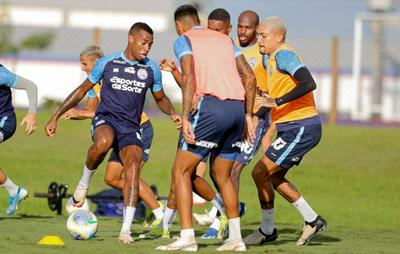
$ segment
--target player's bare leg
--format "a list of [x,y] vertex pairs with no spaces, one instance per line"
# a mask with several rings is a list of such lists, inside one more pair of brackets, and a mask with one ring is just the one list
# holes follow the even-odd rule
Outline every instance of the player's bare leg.
[[140,166],[140,162],[142,157],[143,149],[136,145],[130,145],[125,147],[120,151],[119,155],[124,166],[124,175],[125,183],[123,188],[124,206],[124,215],[122,228],[118,239],[122,243],[127,243],[125,244],[133,243],[133,240],[131,236],[131,226],[133,219],[139,195],[139,188]]
[[74,192],[73,197],[73,205],[78,207],[82,206],[85,200],[88,190],[90,183],[91,178],[93,174],[97,168],[103,160],[114,141],[114,133],[113,128],[107,125],[103,125],[96,128],[93,135],[94,142],[91,146],[88,151],[86,162],[84,166],[83,173],[79,183]]

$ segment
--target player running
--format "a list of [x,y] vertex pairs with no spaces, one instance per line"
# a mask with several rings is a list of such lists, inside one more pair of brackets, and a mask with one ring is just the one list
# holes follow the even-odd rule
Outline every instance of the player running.
[[[25,133],[29,135],[33,133],[36,129],[37,92],[37,86],[31,81],[13,73],[0,64],[0,144],[12,137],[16,129],[16,115],[12,103],[12,95],[11,88],[16,89],[24,90],[27,92],[29,103],[28,112],[21,122],[21,125],[26,124]],[[9,205],[6,211],[7,216],[13,214],[18,208],[19,203],[28,196],[28,191],[23,187],[16,185],[5,173],[1,168],[0,170],[0,186],[4,188],[9,194]]]
[[[101,82],[97,84],[87,93],[88,97],[85,109],[70,108],[61,118],[68,119],[78,120],[85,119],[91,119],[94,117],[97,106],[100,101],[100,96]],[[124,184],[123,173],[123,166],[117,153],[113,150],[110,155],[106,168],[104,179],[105,183],[114,188],[122,192]],[[154,228],[158,227],[163,217],[163,209],[157,201],[153,192],[146,182],[141,178],[139,178],[139,196],[150,208],[155,218],[149,227]],[[140,163],[140,171],[142,170],[145,163],[148,159],[153,136],[153,128],[147,115],[143,112],[141,116],[140,129],[143,145],[143,152],[142,159]],[[89,76],[97,60],[104,56],[104,51],[98,46],[92,45],[85,48],[80,55],[81,69]]]
[[327,222],[313,210],[301,195],[294,185],[284,177],[291,167],[300,163],[304,155],[319,143],[321,136],[321,122],[316,108],[312,91],[317,87],[311,75],[293,48],[285,43],[286,33],[286,27],[282,19],[278,17],[268,17],[260,25],[257,30],[260,53],[265,55],[264,62],[268,80],[268,93],[264,105],[271,108],[271,114],[272,122],[276,123],[277,135],[275,140],[255,166],[252,173],[253,178],[258,190],[258,194],[262,211],[262,220],[260,228],[245,238],[245,244],[261,244],[274,240],[276,233],[274,221],[274,189],[278,192],[298,210],[304,219],[304,226],[302,234],[296,243],[298,245],[304,245],[315,235],[327,227]]
[[[160,246],[156,249],[171,251],[175,250],[196,251],[198,247],[194,235],[192,220],[192,182],[191,178],[195,175],[195,168],[202,159],[211,153],[211,164],[215,171],[216,180],[223,198],[229,226],[229,239],[216,250],[223,251],[245,251],[246,247],[242,241],[240,229],[240,221],[238,209],[238,196],[230,177],[230,173],[237,151],[236,143],[240,140],[246,123],[247,131],[250,138],[255,136],[252,126],[251,113],[254,100],[255,82],[254,74],[244,58],[229,37],[221,33],[200,27],[200,21],[196,9],[189,5],[182,5],[174,13],[176,30],[180,37],[175,41],[174,50],[182,69],[182,90],[183,94],[182,137],[175,161],[173,172],[174,181],[181,226],[181,236],[177,241],[165,246]],[[194,98],[199,100],[196,111],[191,115],[191,105]]]
[[160,109],[171,117],[174,122],[180,124],[181,119],[176,113],[170,101],[162,89],[161,73],[157,65],[147,57],[153,42],[153,31],[146,23],[138,22],[131,27],[128,36],[128,44],[125,50],[105,56],[97,61],[88,78],[74,91],[68,97],[52,116],[45,128],[47,135],[51,137],[55,137],[58,118],[68,110],[77,104],[93,86],[102,80],[101,99],[92,123],[94,144],[89,149],[82,177],[73,195],[74,206],[81,206],[87,194],[91,177],[106,155],[110,148],[114,148],[118,153],[124,167],[124,185],[123,189],[124,203],[124,218],[118,240],[122,243],[134,243],[131,233],[131,227],[138,198],[140,170],[140,163],[143,152],[143,145],[139,126],[146,93],[149,88],[155,100]]

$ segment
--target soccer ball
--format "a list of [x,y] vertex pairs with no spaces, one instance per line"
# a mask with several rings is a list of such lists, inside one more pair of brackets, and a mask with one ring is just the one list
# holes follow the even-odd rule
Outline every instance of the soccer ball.
[[72,237],[78,240],[87,240],[95,236],[97,229],[98,226],[96,217],[92,212],[84,210],[78,210],[76,211],[70,215],[67,221],[67,228],[69,232]]
[[72,197],[71,197],[67,200],[66,205],[66,210],[68,214],[69,215],[70,215],[74,212],[79,210],[83,210],[90,211],[90,206],[88,198],[87,200],[86,198],[82,206],[83,207],[79,207],[73,206],[72,199]]

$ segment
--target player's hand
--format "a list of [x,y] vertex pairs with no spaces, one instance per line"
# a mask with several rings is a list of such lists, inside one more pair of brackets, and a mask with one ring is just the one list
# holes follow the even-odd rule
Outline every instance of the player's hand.
[[254,143],[255,139],[256,136],[255,131],[253,124],[253,122],[251,114],[246,114],[246,138],[252,143]]
[[47,135],[48,136],[50,137],[54,137],[56,133],[57,123],[57,121],[52,118],[51,118],[48,122],[45,127],[45,131]]
[[262,97],[260,98],[264,98],[264,106],[267,107],[272,108],[277,107],[277,105],[274,98],[273,99],[270,95],[266,94]]
[[28,112],[26,116],[22,119],[20,126],[26,124],[25,133],[29,135],[33,133],[36,129],[36,114],[34,113]]
[[61,116],[62,118],[66,120],[77,119],[79,116],[80,118],[79,110],[75,109],[76,108],[72,108],[70,109]]
[[170,117],[171,118],[173,122],[177,124],[177,127],[176,127],[179,131],[182,127],[182,120],[181,116],[175,113],[173,114],[171,114]]
[[175,71],[177,67],[176,66],[173,60],[170,60],[162,59],[159,64],[160,69],[166,71],[171,72]]
[[182,119],[182,133],[183,137],[188,144],[195,144],[195,135],[193,131],[191,122],[186,119]]

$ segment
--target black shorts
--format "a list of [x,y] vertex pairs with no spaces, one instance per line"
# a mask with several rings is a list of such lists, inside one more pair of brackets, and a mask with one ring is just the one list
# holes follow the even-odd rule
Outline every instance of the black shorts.
[[285,169],[288,169],[295,165],[299,165],[304,155],[308,152],[318,144],[321,138],[322,132],[321,124],[313,124],[315,125],[303,126],[301,127],[278,132],[275,140],[267,150],[265,154],[269,159],[278,165]]
[[16,115],[14,114],[11,114],[7,115],[1,115],[0,118],[0,143],[1,143],[12,137],[15,132],[16,128]]
[[[153,137],[153,128],[151,123],[149,119],[148,121],[147,121],[141,125],[140,126],[140,130],[142,139],[143,147],[143,152],[142,159],[145,163],[148,160],[152,141]],[[116,162],[121,163],[121,161],[118,154],[116,153],[114,149],[113,149],[111,153],[108,161],[111,162]]]
[[143,149],[142,137],[141,136],[139,127],[131,126],[129,129],[129,133],[122,132],[118,127],[121,123],[117,124],[113,124],[113,119],[109,118],[106,116],[99,114],[94,117],[92,121],[92,135],[94,135],[94,133],[95,129],[103,125],[105,125],[109,126],[113,129],[115,138],[114,137],[113,149],[117,150],[118,151],[122,150],[123,148],[132,145],[136,145],[142,148]]

